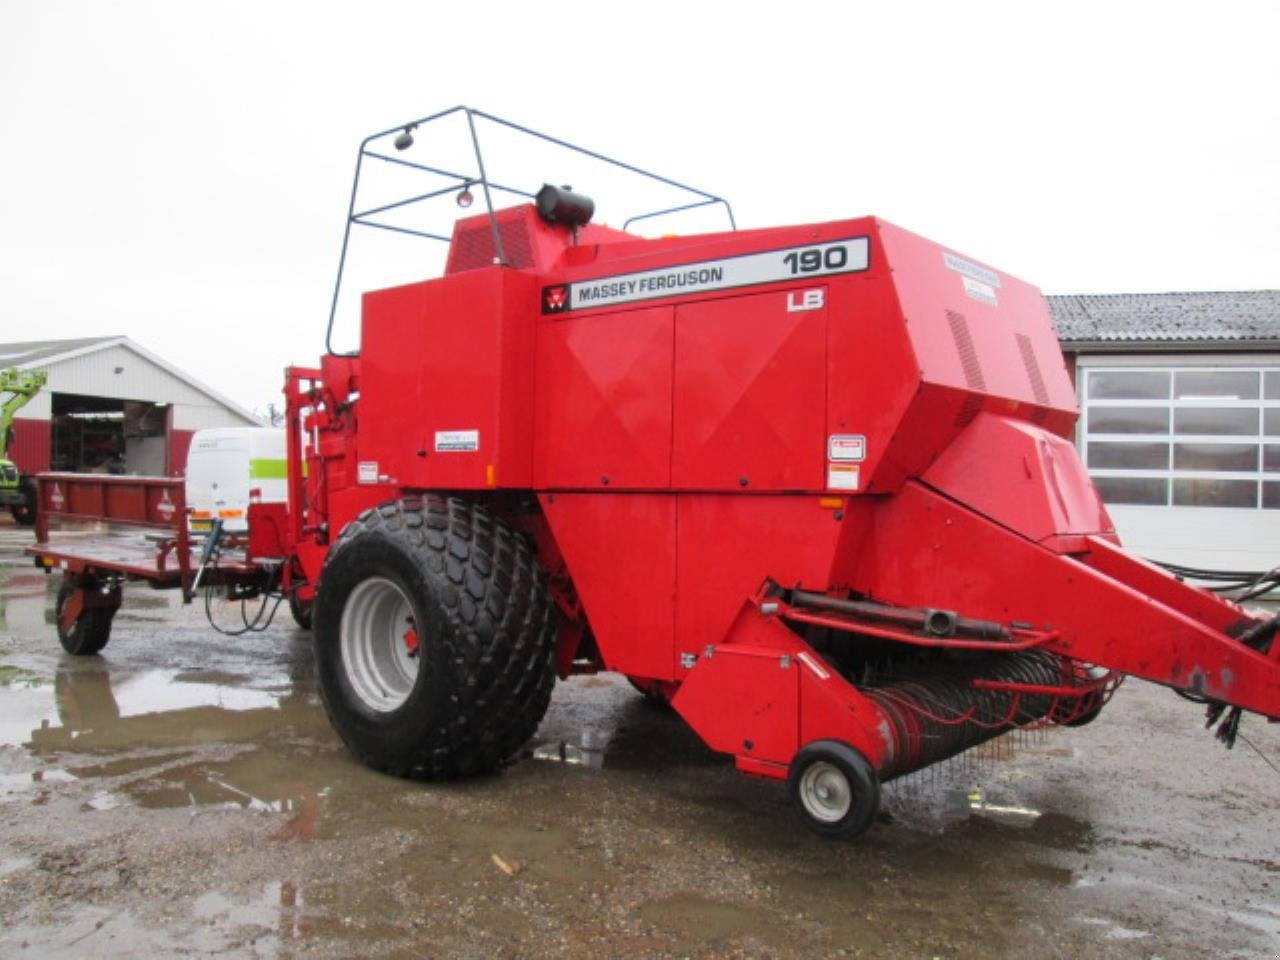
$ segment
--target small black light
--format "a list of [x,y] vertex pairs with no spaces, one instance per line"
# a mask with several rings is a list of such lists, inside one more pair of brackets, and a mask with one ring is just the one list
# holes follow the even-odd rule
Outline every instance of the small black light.
[[474,201],[474,197],[470,190],[472,183],[466,183],[461,190],[456,196],[456,202],[459,207],[464,209],[470,207]]
[[404,128],[394,141],[394,147],[399,151],[404,151],[413,145],[414,139],[412,131],[417,128],[417,124],[410,124]]

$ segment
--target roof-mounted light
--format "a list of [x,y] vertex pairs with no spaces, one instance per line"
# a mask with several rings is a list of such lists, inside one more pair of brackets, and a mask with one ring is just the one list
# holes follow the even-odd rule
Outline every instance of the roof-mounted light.
[[594,214],[594,201],[589,197],[575,193],[568,187],[558,187],[545,183],[535,197],[536,209],[541,218],[548,223],[576,228],[589,222]]

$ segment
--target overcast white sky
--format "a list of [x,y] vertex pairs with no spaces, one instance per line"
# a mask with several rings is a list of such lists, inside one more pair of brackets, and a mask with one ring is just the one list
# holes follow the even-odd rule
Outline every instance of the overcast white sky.
[[314,363],[321,351],[356,148],[365,134],[463,102],[719,193],[732,200],[741,228],[876,214],[1056,293],[1278,288],[1280,278],[1280,3],[1266,2],[778,3],[362,3],[0,0],[0,341],[125,334],[248,408],[277,399],[283,366]]

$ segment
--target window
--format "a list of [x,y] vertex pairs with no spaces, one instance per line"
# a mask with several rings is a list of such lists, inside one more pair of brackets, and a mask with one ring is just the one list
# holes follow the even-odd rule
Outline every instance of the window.
[[1087,361],[1081,363],[1082,453],[1092,477],[1106,503],[1197,507],[1201,506],[1280,510],[1280,365],[1249,367],[1198,365],[1176,366],[1088,367]]

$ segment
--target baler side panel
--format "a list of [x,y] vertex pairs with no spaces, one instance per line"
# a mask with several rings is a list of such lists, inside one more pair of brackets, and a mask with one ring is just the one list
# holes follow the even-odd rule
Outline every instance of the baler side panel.
[[903,326],[897,296],[877,233],[872,232],[870,271],[833,282],[828,290],[827,407],[827,435],[865,437],[864,459],[856,464],[857,492],[885,492],[898,488],[906,474],[886,456],[921,385],[919,371],[907,332]]
[[1022,415],[1063,436],[1073,424],[1077,413],[1075,397],[1043,296],[1035,287],[962,256],[889,223],[878,221],[881,240],[892,268],[903,315],[925,382],[986,394],[985,408],[998,412],[1023,411]]
[[824,506],[816,495],[748,496],[681,494],[679,498],[677,545],[679,560],[676,595],[676,653],[697,653],[727,636],[745,598],[755,593],[767,576],[786,587],[799,586],[824,591],[830,582],[832,561],[845,528],[858,522],[840,507]]
[[607,668],[633,676],[669,680],[674,677],[672,652],[676,579],[676,498],[669,495],[634,493],[545,493],[538,496],[557,546],[568,563],[576,590]]
[[489,268],[366,295],[361,359],[365,370],[378,372],[362,381],[359,453],[367,472],[359,482],[378,482],[377,476],[399,486],[468,489],[528,487],[532,481],[532,424],[534,319],[537,300],[536,279],[515,271]]
[[553,318],[541,324],[538,331],[536,403],[533,480],[538,488],[639,489],[666,488],[671,476],[672,400],[674,308],[661,305],[602,316]]
[[826,328],[825,287],[816,287],[823,300],[804,301],[804,291],[786,289],[679,306],[676,311],[674,407],[671,485],[680,490],[819,490],[823,488]]

